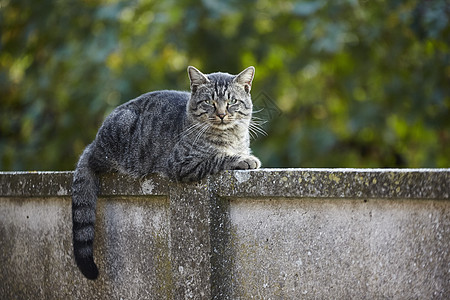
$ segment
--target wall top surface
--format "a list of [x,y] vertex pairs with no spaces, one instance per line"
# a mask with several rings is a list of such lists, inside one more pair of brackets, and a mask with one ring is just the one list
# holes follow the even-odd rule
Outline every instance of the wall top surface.
[[[211,176],[200,182],[191,185],[208,189],[213,193],[222,197],[301,197],[324,198],[352,198],[421,199],[449,199],[450,189],[450,169],[260,169],[249,171],[226,171],[215,176]],[[0,197],[48,197],[71,196],[71,185],[73,172],[49,172],[0,172]],[[184,185],[180,183],[176,183],[158,175],[150,175],[144,178],[136,179],[118,174],[108,174],[101,177],[101,196],[160,196],[169,194],[169,186]]]

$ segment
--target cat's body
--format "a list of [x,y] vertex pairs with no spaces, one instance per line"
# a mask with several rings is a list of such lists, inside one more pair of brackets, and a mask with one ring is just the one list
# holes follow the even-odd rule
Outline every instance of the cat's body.
[[84,151],[79,160],[74,175],[72,190],[73,242],[76,262],[83,274],[90,279],[97,279],[98,271],[93,259],[93,250],[95,211],[98,189],[98,175],[105,172],[117,171],[138,178],[153,173],[158,173],[177,181],[197,181],[210,174],[214,174],[226,169],[253,169],[261,167],[260,161],[251,154],[249,143],[249,129],[252,113],[252,104],[250,94],[251,83],[254,75],[254,67],[248,68],[236,76],[223,73],[216,73],[205,75],[193,67],[189,67],[188,71],[191,84],[191,93],[174,91],[158,91],[145,94],[118,107],[106,118],[95,139]]

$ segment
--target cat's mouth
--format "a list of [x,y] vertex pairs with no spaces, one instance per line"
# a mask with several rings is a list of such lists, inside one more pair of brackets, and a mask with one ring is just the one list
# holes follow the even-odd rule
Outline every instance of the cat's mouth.
[[225,118],[223,119],[221,119],[217,120],[217,119],[212,122],[213,127],[214,127],[221,130],[225,130],[233,126],[233,121]]

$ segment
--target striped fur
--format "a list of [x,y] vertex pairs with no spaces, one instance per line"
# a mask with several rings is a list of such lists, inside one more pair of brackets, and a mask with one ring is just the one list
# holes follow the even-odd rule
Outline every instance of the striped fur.
[[189,67],[188,72],[191,85],[191,92],[167,91],[158,91],[145,94],[118,107],[107,117],[99,130],[95,139],[84,151],[80,158],[75,171],[72,188],[73,243],[75,260],[82,273],[89,279],[97,279],[98,270],[93,258],[93,250],[95,215],[95,209],[99,184],[98,174],[117,171],[138,178],[151,173],[159,173],[173,180],[187,182],[199,180],[210,174],[214,174],[226,169],[258,169],[262,163],[251,152],[249,145],[249,130],[252,114],[252,103],[250,93],[255,68],[249,67],[236,76],[224,73],[203,74],[194,67]]

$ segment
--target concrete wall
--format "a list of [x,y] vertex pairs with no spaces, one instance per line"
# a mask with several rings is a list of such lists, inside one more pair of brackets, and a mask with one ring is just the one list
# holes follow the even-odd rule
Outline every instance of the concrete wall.
[[197,184],[177,184],[155,175],[138,181],[115,174],[102,177],[101,195],[98,203],[95,248],[95,258],[101,270],[98,281],[87,281],[77,269],[72,256],[70,183],[72,172],[42,172],[0,173],[0,299],[330,299],[450,299],[450,289],[450,170],[308,169],[264,169],[255,171],[231,171],[210,177]]

